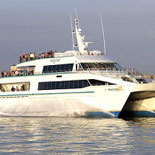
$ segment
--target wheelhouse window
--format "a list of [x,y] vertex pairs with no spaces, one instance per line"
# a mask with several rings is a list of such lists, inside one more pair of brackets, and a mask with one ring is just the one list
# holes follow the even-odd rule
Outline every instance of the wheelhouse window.
[[122,70],[122,68],[119,64],[115,63],[81,63],[81,68],[82,66],[83,70],[114,70],[118,71]]
[[120,78],[124,81],[133,82],[133,80],[129,77],[122,77]]
[[97,80],[93,79],[89,79],[89,81],[92,86],[103,85],[116,85],[116,84],[104,81]]
[[86,80],[73,80],[71,81],[63,81],[47,82],[39,82],[38,89],[39,90],[47,90],[62,89],[71,89],[82,88],[90,86],[89,82]]
[[140,84],[147,83],[149,83],[144,79],[140,78],[136,78],[136,79]]
[[60,65],[52,65],[44,66],[43,69],[43,73],[47,73],[58,72],[63,72],[72,71],[73,69],[73,64],[62,64]]

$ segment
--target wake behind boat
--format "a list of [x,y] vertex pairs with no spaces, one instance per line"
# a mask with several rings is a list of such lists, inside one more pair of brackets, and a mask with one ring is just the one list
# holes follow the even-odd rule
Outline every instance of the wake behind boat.
[[50,51],[39,54],[35,53],[25,54],[20,57],[19,62],[16,66],[12,66],[11,71],[7,72],[2,72],[0,80],[0,115],[7,116],[55,116],[64,117],[87,116],[91,117],[95,116],[106,117],[142,116],[155,116],[155,83],[140,84],[136,79],[130,75],[116,62],[108,58],[100,51],[88,51],[88,43],[84,41],[84,36],[82,36],[82,31],[79,26],[79,20],[75,18],[75,29],[73,32],[77,40],[77,45],[78,51],[73,50],[64,52]]

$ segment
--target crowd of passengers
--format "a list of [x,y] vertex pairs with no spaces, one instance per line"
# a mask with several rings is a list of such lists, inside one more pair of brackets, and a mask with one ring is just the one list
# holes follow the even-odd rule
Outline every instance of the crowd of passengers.
[[54,54],[56,51],[53,52],[51,49],[50,51],[44,52],[40,54],[38,54],[35,52],[24,54],[19,57],[19,62],[21,62],[19,63],[28,61],[32,60],[46,58],[50,58],[54,56]]
[[25,69],[26,70],[21,70],[11,71],[5,72],[1,72],[1,77],[5,77],[16,76],[20,76],[33,75],[34,73],[34,71],[32,70],[28,71]]
[[0,87],[0,92],[4,92],[8,91],[6,92],[10,91],[14,92],[15,91],[29,91],[29,86],[27,86],[24,84],[20,85],[16,86],[16,85],[11,86],[10,90],[5,90],[4,88]]
[[17,86],[12,86],[11,91],[25,91],[29,89],[25,89],[25,86],[23,85],[22,84],[20,88]]

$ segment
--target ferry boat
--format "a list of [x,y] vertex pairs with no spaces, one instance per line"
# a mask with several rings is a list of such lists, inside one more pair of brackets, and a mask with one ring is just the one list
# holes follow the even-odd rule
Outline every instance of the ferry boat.
[[88,51],[88,42],[84,42],[84,37],[81,29],[79,26],[79,20],[76,18],[74,22],[75,28],[72,33],[76,36],[77,42],[77,51],[73,50],[71,51],[61,52],[53,51],[45,52],[39,55],[35,53],[26,54],[21,56],[18,64],[12,67],[10,72],[2,72],[0,79],[0,116],[47,116],[70,117],[114,117],[137,116],[155,116],[155,83],[148,83],[140,84],[135,78],[130,75],[115,61],[108,58],[101,51]]

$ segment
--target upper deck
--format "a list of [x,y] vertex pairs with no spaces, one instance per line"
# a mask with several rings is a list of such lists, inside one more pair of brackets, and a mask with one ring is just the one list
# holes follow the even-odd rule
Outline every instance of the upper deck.
[[79,52],[69,51],[71,52],[66,51],[68,52],[60,53],[54,53],[51,55],[44,57],[37,57],[37,56],[30,59],[21,59],[20,57],[20,61],[16,66],[17,69],[32,68],[33,68],[34,74],[41,74],[44,66],[53,65],[59,65],[72,64],[89,63],[114,63],[116,62],[112,60],[107,58],[107,57],[102,54],[96,54],[82,55],[81,56]]
[[[91,52],[87,55],[82,55],[77,51],[68,51],[64,52],[52,52],[52,54],[47,54],[50,52],[45,52],[41,54],[39,54],[37,55],[35,51],[35,55],[34,53],[31,57],[32,53],[26,54],[25,54],[19,57],[19,63],[16,65],[20,66],[24,65],[23,66],[31,64],[35,64],[37,62],[33,60],[39,60],[43,61],[48,59],[46,58],[52,58],[54,60],[67,58],[72,57],[72,58],[74,57],[79,60],[84,61],[93,61],[91,62],[95,61],[110,62],[114,62],[114,61],[110,59],[105,56],[104,55],[104,54],[100,52],[101,53],[96,53],[96,51],[89,51]],[[26,55],[26,58],[25,56]]]

